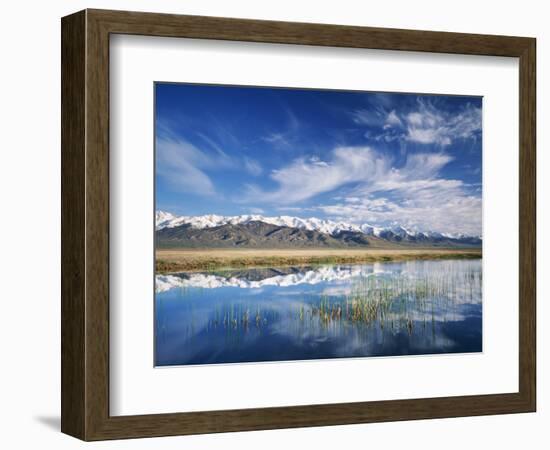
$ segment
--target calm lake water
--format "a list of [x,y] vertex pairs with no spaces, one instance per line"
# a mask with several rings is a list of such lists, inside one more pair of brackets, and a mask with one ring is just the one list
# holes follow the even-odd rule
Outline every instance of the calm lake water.
[[482,273],[481,260],[444,260],[395,262],[358,265],[333,265],[312,267],[255,269],[164,275],[156,276],[155,321],[155,362],[157,366],[360,357],[475,352],[482,352]]

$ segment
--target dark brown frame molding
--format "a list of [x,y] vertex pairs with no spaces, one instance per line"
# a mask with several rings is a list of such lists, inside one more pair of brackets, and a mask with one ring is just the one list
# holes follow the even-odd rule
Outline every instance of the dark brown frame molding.
[[[62,347],[62,431],[84,440],[97,440],[360,423],[524,412],[534,412],[536,408],[536,133],[535,111],[536,40],[532,38],[344,26],[99,10],[85,10],[62,18]],[[519,242],[519,392],[500,394],[250,409],[129,416],[109,416],[109,38],[110,34],[125,34],[358,48],[515,57],[519,58],[520,99],[518,109],[520,120],[519,157],[520,161]]]

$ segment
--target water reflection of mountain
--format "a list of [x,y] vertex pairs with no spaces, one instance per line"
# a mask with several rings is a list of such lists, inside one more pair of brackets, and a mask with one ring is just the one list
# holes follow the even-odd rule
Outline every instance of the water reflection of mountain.
[[227,270],[218,272],[217,274],[226,278],[237,278],[252,281],[260,281],[279,276],[283,276],[297,274],[301,274],[319,269],[312,266],[303,266],[301,267],[290,267],[268,268],[258,268]]
[[422,279],[431,283],[448,282],[452,279],[461,282],[455,283],[455,287],[467,284],[461,278],[470,276],[481,277],[479,269],[479,261],[456,260],[446,261],[413,261],[347,265],[333,265],[298,267],[260,268],[225,270],[213,272],[180,273],[156,276],[156,292],[161,293],[176,288],[199,288],[212,289],[228,287],[247,289],[256,289],[269,286],[284,287],[300,285],[317,285],[323,283],[328,287],[337,287],[354,280],[372,276],[399,279]]
[[442,261],[424,261],[382,262],[376,264],[244,269],[197,273],[184,273],[156,276],[157,290],[155,307],[156,365],[167,365],[296,360],[344,357],[411,355],[416,354],[477,352],[482,350],[482,273],[480,260],[446,260]]
[[356,265],[358,266],[337,266],[305,267],[265,268],[233,270],[202,273],[183,273],[168,275],[156,275],[156,292],[160,293],[178,287],[183,288],[187,287],[206,288],[236,287],[243,288],[260,288],[266,286],[290,286],[302,284],[314,284],[347,279],[369,273],[373,273],[374,266]]

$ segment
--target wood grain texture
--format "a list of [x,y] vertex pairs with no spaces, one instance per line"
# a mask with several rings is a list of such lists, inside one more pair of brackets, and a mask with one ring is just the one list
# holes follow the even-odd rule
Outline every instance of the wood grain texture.
[[82,438],[85,429],[84,414],[86,409],[85,398],[85,324],[84,304],[85,300],[85,210],[84,206],[85,184],[84,164],[85,156],[85,13],[81,12],[62,19],[62,47],[61,51],[62,63],[62,123],[61,136],[62,148],[61,171],[61,188],[62,272],[61,282],[62,298],[61,311],[62,315],[61,344],[62,361],[61,374],[62,391],[61,420],[61,431]]
[[[535,39],[528,38],[263,21],[114,11],[87,10],[62,19],[62,361],[62,431],[85,440],[95,440],[344,424],[535,411],[536,399],[535,231]],[[520,57],[520,138],[519,147],[520,169],[520,315],[519,392],[505,394],[253,409],[113,417],[109,415],[109,38],[111,33],[342,47]]]
[[357,48],[467,54],[473,55],[520,56],[530,38],[471,34],[349,26],[257,20],[251,20],[211,17],[117,11],[88,10],[88,16],[93,20],[98,20],[112,33],[241,41]]
[[520,392],[531,406],[532,410],[536,410],[536,42],[533,38],[526,47],[520,58],[520,96],[519,115],[520,121],[519,140],[520,178],[519,195],[519,338],[519,376]]
[[85,197],[86,219],[86,310],[86,370],[88,375],[86,379],[86,439],[90,438],[95,430],[99,429],[108,418],[109,358],[109,165],[109,33],[101,29],[102,22],[87,14],[86,67],[86,155],[85,159],[86,193]]

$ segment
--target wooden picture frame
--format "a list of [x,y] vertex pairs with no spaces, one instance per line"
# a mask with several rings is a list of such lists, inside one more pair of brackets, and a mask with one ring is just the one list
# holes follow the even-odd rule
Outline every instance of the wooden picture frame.
[[[86,440],[114,439],[375,422],[525,412],[536,411],[536,168],[535,79],[536,41],[532,38],[344,26],[99,10],[87,10],[62,18],[62,416],[62,432]],[[236,410],[125,416],[109,416],[109,38],[110,34],[122,34],[324,46],[514,57],[519,58],[520,175],[519,208],[519,391],[515,393],[348,403]]]

